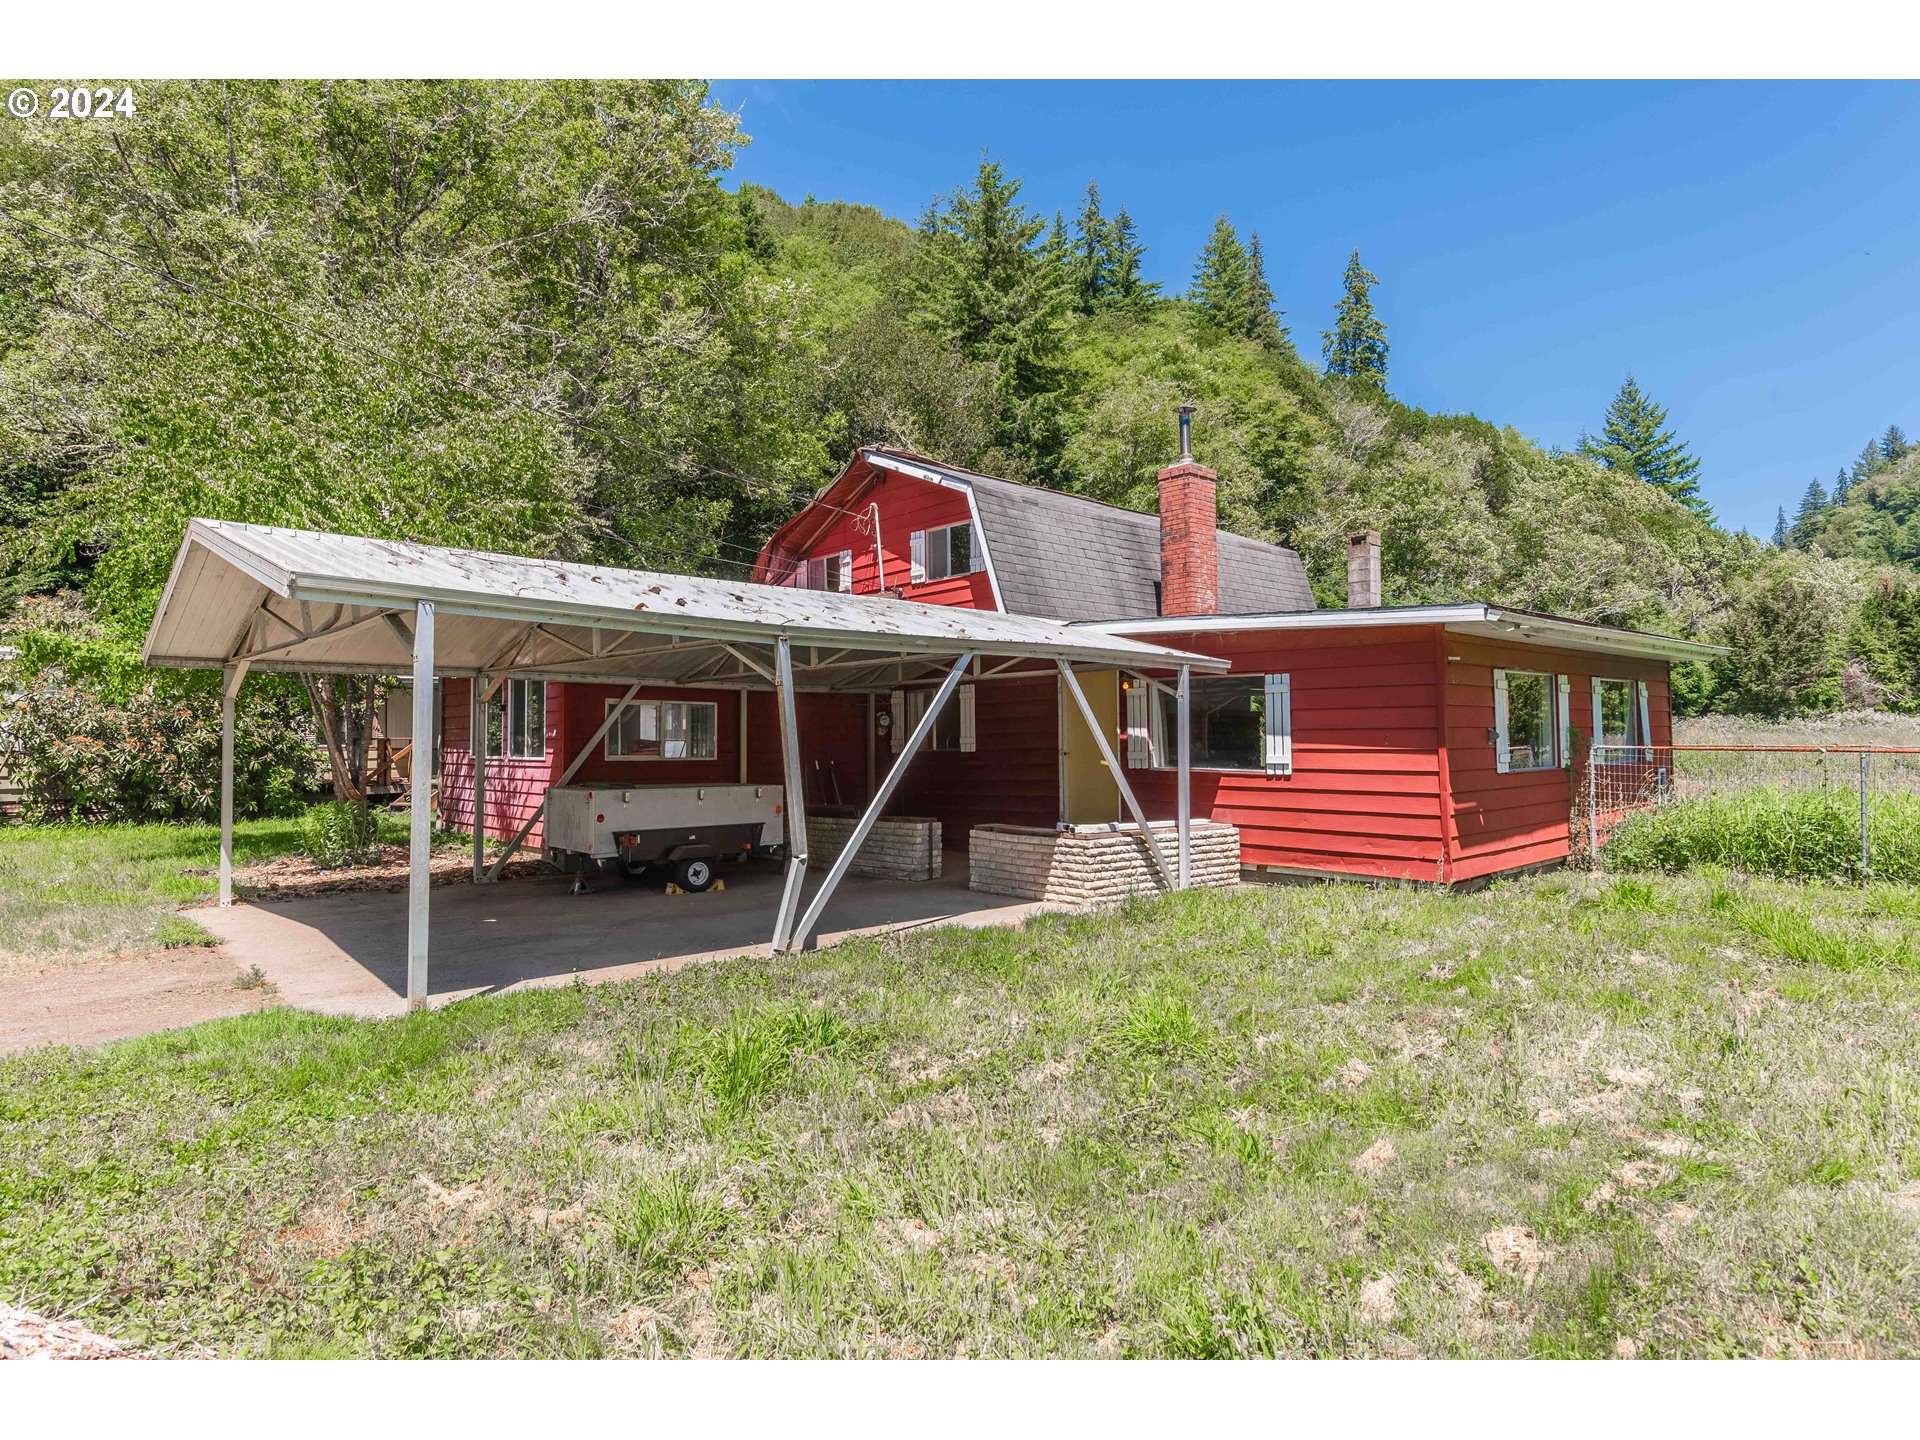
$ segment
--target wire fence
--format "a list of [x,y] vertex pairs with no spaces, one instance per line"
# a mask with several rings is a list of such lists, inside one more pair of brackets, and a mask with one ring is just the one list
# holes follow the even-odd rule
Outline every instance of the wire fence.
[[1705,862],[1795,878],[1920,880],[1920,747],[1776,745],[1591,746],[1576,789],[1570,828],[1574,862],[1599,870],[1679,869]]

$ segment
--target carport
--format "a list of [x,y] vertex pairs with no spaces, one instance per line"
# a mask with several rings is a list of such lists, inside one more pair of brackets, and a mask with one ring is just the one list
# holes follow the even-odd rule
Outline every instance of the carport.
[[[413,734],[433,734],[435,677],[470,677],[476,734],[486,702],[510,678],[629,684],[628,699],[643,687],[772,690],[779,718],[789,845],[770,946],[776,954],[807,947],[828,902],[959,683],[1057,671],[1091,731],[1166,887],[1184,888],[1191,870],[1188,685],[1192,670],[1224,671],[1225,661],[1026,616],[529,558],[197,518],[190,522],[142,652],[149,666],[223,670],[220,904],[231,905],[234,698],[250,670],[413,676]],[[937,680],[937,688],[811,899],[806,899],[807,843],[804,781],[794,699],[796,691],[871,692]],[[1170,679],[1178,703],[1176,855],[1165,855],[1074,673],[1077,665]],[[408,1005],[424,1005],[428,991],[431,812],[427,785],[412,787],[406,981]],[[473,879],[488,884],[533,828],[530,819],[490,869],[484,862],[485,765],[473,766]],[[619,712],[616,706],[586,748],[598,743]]]

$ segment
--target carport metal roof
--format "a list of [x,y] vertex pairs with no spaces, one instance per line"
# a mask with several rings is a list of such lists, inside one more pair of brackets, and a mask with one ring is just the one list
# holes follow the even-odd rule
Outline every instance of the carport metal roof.
[[740,648],[790,641],[796,689],[880,689],[944,670],[943,660],[963,651],[979,657],[1148,669],[1224,670],[1228,662],[1034,617],[607,567],[197,518],[191,521],[142,652],[149,666],[218,669],[243,662],[260,671],[406,673],[414,666],[413,612],[424,601],[435,609],[434,669],[440,675],[489,675],[749,688],[770,687],[767,666]]

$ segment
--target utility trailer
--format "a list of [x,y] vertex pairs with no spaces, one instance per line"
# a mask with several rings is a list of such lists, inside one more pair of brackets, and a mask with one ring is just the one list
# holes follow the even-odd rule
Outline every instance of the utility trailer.
[[782,850],[784,846],[784,788],[776,785],[710,784],[706,785],[607,787],[551,787],[546,794],[544,845],[548,862],[575,876],[616,866],[627,878],[638,879],[656,867],[670,867],[674,881],[684,890],[704,891],[714,882],[714,861]]

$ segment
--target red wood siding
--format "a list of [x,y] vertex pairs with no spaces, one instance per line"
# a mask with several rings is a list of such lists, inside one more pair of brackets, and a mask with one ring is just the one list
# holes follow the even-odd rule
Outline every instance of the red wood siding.
[[[739,707],[737,691],[642,687],[634,699],[714,704],[717,708],[716,756],[712,759],[607,759],[604,741],[595,745],[568,785],[634,787],[737,782],[739,777]],[[553,682],[548,689],[549,711],[560,710],[564,725],[564,752],[555,770],[556,776],[564,771],[606,718],[607,705],[623,696],[628,686]]]
[[[923,750],[914,759],[888,808],[890,813],[932,816],[942,821],[944,842],[951,847],[964,844],[972,825],[984,823],[1053,826],[1059,818],[1058,679],[1051,675],[1027,679],[986,680],[975,685],[975,752]],[[895,758],[883,740],[876,758],[883,771]]]
[[[1568,857],[1570,812],[1579,774],[1578,767],[1500,774],[1489,732],[1494,723],[1493,672],[1495,668],[1569,676],[1572,726],[1581,738],[1590,732],[1593,677],[1646,681],[1653,744],[1671,744],[1672,729],[1668,667],[1666,662],[1603,656],[1454,634],[1445,636],[1447,688],[1447,750],[1451,779],[1451,823],[1457,837],[1449,863],[1449,879],[1473,879]],[[1575,756],[1584,753],[1584,742],[1576,739]]]
[[[823,766],[831,761],[843,805],[864,805],[869,793],[866,781],[867,698],[863,695],[801,693],[796,696],[795,714],[799,733],[802,768],[806,778],[805,801],[815,807],[833,804],[833,788]],[[750,783],[773,784],[784,783],[776,698],[766,691],[749,694],[748,775]]]
[[[904,597],[919,602],[992,610],[996,607],[986,571],[911,585],[911,533],[971,520],[968,494],[956,489],[898,475],[885,474],[849,509],[864,515],[869,504],[877,502],[880,512],[880,539],[884,550],[886,587],[904,590]],[[881,590],[880,554],[873,535],[862,530],[855,515],[841,515],[805,547],[803,556],[781,555],[776,568],[784,572],[795,558],[806,559],[852,552],[853,594],[875,594]]]
[[[562,685],[549,686],[545,758],[524,760],[496,757],[487,760],[486,784],[487,835],[502,840],[511,838],[529,817],[538,813],[554,776],[561,739],[558,700]],[[472,830],[472,753],[470,720],[471,680],[450,678],[443,680],[442,752],[439,802],[444,825],[454,830]],[[536,823],[527,843],[536,854],[541,840],[541,827]]]
[[[1243,864],[1424,881],[1440,879],[1443,850],[1441,791],[1437,745],[1439,698],[1433,630],[1253,632],[1153,636],[1159,644],[1229,659],[1234,673],[1290,674],[1294,772],[1288,777],[1195,771],[1192,782],[1194,814],[1240,827]],[[1149,818],[1172,817],[1177,806],[1173,770],[1128,771]]]

